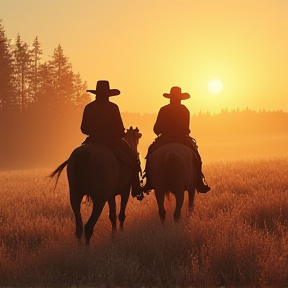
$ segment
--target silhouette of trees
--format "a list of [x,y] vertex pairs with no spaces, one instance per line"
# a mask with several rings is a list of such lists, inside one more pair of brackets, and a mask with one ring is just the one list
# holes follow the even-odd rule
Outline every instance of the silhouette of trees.
[[30,83],[31,90],[30,91],[32,99],[36,102],[39,101],[39,95],[41,80],[41,75],[39,72],[39,68],[41,59],[41,55],[43,54],[40,43],[37,36],[36,37],[33,42],[31,52],[31,59],[30,74],[29,76],[31,85]]
[[54,50],[50,60],[45,62],[41,62],[43,52],[41,48],[41,44],[37,36],[30,46],[20,38],[22,37],[18,34],[15,41],[8,41],[1,19],[0,21],[0,77],[1,81],[0,96],[0,113],[13,108],[17,108],[22,112],[31,107],[38,108],[43,106],[43,104],[50,106],[59,106],[66,110],[76,105],[83,105],[85,101],[90,100],[90,96],[86,91],[86,81],[83,84],[79,73],[74,74],[72,70],[72,65],[69,60],[65,55],[62,46],[59,44]]
[[62,48],[60,44],[55,48],[52,56],[52,60],[49,61],[49,67],[51,72],[52,80],[52,85],[53,92],[47,104],[66,105],[72,102],[71,96],[73,93],[73,77],[72,66],[69,62],[67,57],[65,56]]
[[222,110],[221,113],[213,115],[203,113],[191,116],[191,129],[192,133],[197,139],[199,137],[205,141],[212,141],[212,139],[226,139],[234,137],[244,137],[249,135],[272,134],[288,134],[288,113],[283,111],[267,111],[265,110],[257,111],[247,108],[243,110],[237,109],[232,109],[230,112],[227,108]]
[[22,112],[33,100],[30,96],[29,91],[29,71],[31,59],[31,56],[29,52],[29,48],[28,44],[22,41],[20,36],[18,33],[14,49],[12,50],[13,60],[14,83],[16,91],[16,103],[19,107]]
[[14,92],[12,84],[13,75],[12,58],[11,51],[10,53],[9,46],[9,42],[7,38],[5,33],[4,28],[2,25],[2,21],[0,18],[0,110],[1,108],[6,110],[14,106],[14,97],[13,99]]
[[86,80],[83,84],[79,73],[73,75],[74,77],[74,82],[73,80],[74,85],[73,88],[74,88],[71,99],[74,105],[82,107],[84,106],[91,101],[91,97],[90,96],[86,91],[88,89]]

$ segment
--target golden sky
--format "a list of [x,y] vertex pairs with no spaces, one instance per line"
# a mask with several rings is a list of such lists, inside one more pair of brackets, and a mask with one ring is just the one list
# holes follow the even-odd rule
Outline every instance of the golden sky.
[[[121,91],[121,95],[110,99],[119,105],[120,111],[156,113],[169,100],[161,96],[173,86],[180,86],[184,92],[190,93],[191,99],[182,102],[190,109],[191,114],[209,111],[217,113],[223,108],[234,109],[259,109],[288,111],[288,0],[125,0],[0,0],[0,18],[9,39],[16,38],[18,32],[23,40],[31,45],[37,35],[45,57],[51,56],[59,43],[72,64],[74,73],[79,72],[83,81],[87,81],[89,89],[94,89],[97,81],[101,79],[109,79],[111,88],[116,88]],[[207,88],[209,80],[215,78],[221,80],[224,89],[218,94],[211,94]]]

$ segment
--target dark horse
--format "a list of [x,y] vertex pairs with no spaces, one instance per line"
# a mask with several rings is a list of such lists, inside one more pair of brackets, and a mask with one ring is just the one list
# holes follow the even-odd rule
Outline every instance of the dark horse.
[[158,206],[158,212],[162,223],[164,224],[165,222],[166,211],[164,207],[164,198],[165,194],[169,194],[170,192],[175,195],[176,203],[174,214],[174,221],[177,222],[181,216],[181,211],[183,204],[185,191],[188,191],[189,197],[188,211],[192,213],[195,194],[196,173],[199,169],[198,164],[199,166],[195,153],[190,149],[184,145],[176,143],[172,143],[170,144],[166,144],[156,149],[149,157],[148,162],[151,182],[154,188],[156,199]]
[[[93,209],[90,217],[84,227],[86,243],[88,246],[93,233],[93,229],[100,215],[107,200],[109,207],[109,216],[112,226],[112,236],[117,230],[116,219],[117,221],[115,195],[121,195],[121,206],[118,218],[120,222],[120,228],[122,231],[125,218],[125,211],[129,196],[132,182],[132,167],[121,160],[114,153],[113,148],[101,143],[89,143],[81,146],[75,149],[67,160],[58,167],[55,171],[51,173],[50,177],[54,177],[57,173],[57,181],[66,164],[67,166],[67,172],[70,194],[70,203],[75,216],[76,224],[76,235],[79,241],[83,233],[83,224],[80,209],[82,199],[86,195],[92,199],[93,205]],[[134,129],[130,127],[123,138],[129,145],[138,158],[137,145],[142,135],[139,131],[138,128]]]

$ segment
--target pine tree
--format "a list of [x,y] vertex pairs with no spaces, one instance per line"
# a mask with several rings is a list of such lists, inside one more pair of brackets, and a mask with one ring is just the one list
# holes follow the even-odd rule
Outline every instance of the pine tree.
[[72,99],[71,98],[73,94],[74,90],[73,79],[74,76],[72,70],[72,66],[69,62],[67,57],[65,56],[62,48],[60,44],[55,48],[52,56],[52,60],[49,61],[49,67],[53,70],[51,70],[53,82],[53,92],[52,99],[54,103],[61,106],[64,105],[68,105],[72,103]]
[[13,96],[14,94],[12,83],[13,81],[13,73],[12,60],[12,56],[9,49],[10,47],[8,40],[5,34],[4,28],[2,25],[2,21],[0,18],[0,108],[7,110],[11,109],[15,105]]
[[14,70],[15,86],[17,93],[16,99],[18,104],[20,107],[22,112],[32,100],[29,94],[29,79],[28,75],[30,66],[31,58],[28,48],[29,48],[28,44],[22,41],[20,36],[18,33],[17,37],[15,47],[13,51],[14,61]]
[[42,49],[41,51],[41,46],[37,36],[36,37],[33,42],[32,47],[33,47],[30,52],[31,58],[31,63],[29,71],[29,77],[31,98],[35,103],[39,97],[39,89],[40,81],[39,68],[41,57],[40,57],[43,53]]
[[74,75],[74,92],[72,100],[75,105],[78,106],[84,106],[91,101],[91,99],[90,95],[86,92],[87,88],[87,84],[85,81],[83,84],[79,73],[78,73]]
[[51,100],[54,92],[53,83],[53,79],[52,70],[48,63],[46,62],[44,63],[39,65],[38,73],[39,75],[39,86],[38,90],[37,97],[35,100],[35,104],[39,106],[47,106],[52,105],[53,101]]

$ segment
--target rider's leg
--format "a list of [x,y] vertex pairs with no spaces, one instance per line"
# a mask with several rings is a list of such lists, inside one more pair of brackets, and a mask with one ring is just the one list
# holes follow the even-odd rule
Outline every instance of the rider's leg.
[[197,148],[197,150],[195,151],[199,161],[199,172],[197,173],[196,186],[196,190],[201,193],[206,193],[212,189],[207,185],[204,174],[203,175],[202,168],[202,163],[200,155]]

